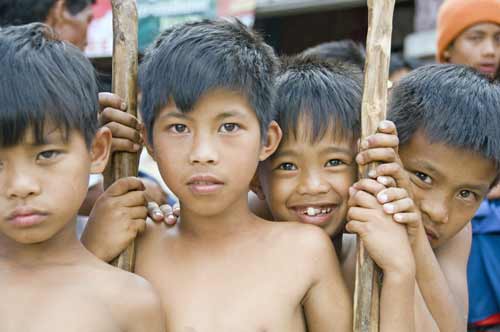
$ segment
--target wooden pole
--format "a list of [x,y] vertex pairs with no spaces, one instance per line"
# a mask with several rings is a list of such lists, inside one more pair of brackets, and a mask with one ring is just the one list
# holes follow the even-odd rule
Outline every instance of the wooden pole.
[[[379,122],[385,119],[387,104],[388,78],[389,64],[391,49],[392,24],[395,0],[368,0],[368,28],[363,97],[362,102],[362,127],[361,140],[376,132]],[[379,303],[381,283],[381,273],[367,253],[358,236],[358,251],[356,269],[354,303],[354,332],[379,332]],[[361,177],[366,178],[369,170],[377,166],[373,164],[366,167],[359,167],[359,173]]]
[[[113,37],[112,84],[112,91],[127,102],[127,112],[137,117],[137,79],[138,57],[138,22],[136,5],[135,0],[112,0],[113,26]],[[106,187],[115,181],[120,178],[131,176],[137,176],[138,172],[138,154],[126,152],[115,152],[112,157],[108,172],[105,177],[105,185]],[[124,270],[133,271],[135,259],[135,245],[133,242],[129,247],[114,260],[112,264]]]

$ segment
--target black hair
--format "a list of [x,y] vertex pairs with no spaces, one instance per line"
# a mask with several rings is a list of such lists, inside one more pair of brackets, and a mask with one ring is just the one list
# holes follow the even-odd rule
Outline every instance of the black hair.
[[93,67],[80,50],[70,44],[57,40],[51,28],[41,23],[35,23],[27,25],[0,29],[0,146],[6,147],[16,145],[24,139],[27,130],[32,129],[36,144],[44,144],[45,125],[51,123],[64,131],[67,140],[70,130],[75,130],[81,133],[89,147],[98,128],[98,91]]
[[[45,22],[51,10],[57,1],[58,0],[0,0],[0,26],[21,25],[37,22]],[[72,15],[75,15],[79,13],[91,4],[95,2],[95,0],[65,0],[65,6]]]
[[142,93],[141,112],[145,126],[148,132],[148,138],[152,143],[152,128],[158,111],[165,106],[171,97],[179,108],[182,112],[189,112],[204,94],[219,88],[240,92],[247,97],[258,118],[263,138],[273,115],[274,80],[277,67],[277,59],[272,48],[264,42],[260,36],[239,22],[203,20],[199,22],[182,24],[164,31],[147,51],[140,67],[140,86]]
[[500,136],[499,132],[500,124],[500,86],[489,78],[469,67],[458,65],[449,64],[445,65],[427,65],[414,70],[402,79],[392,90],[388,118],[396,124],[401,145],[408,143],[416,132],[421,130],[431,142],[443,143],[456,148],[465,149],[479,154],[495,162],[499,167],[500,157]]
[[308,56],[297,56],[292,58],[284,59],[282,72],[278,75],[277,82],[275,106],[277,113],[277,121],[282,129],[285,139],[290,135],[297,136],[298,123],[305,119],[310,120],[311,127],[308,134],[312,142],[318,141],[333,124],[341,137],[357,138],[360,134],[360,118],[362,94],[362,72],[356,66],[341,62],[334,62],[322,60],[316,57]]
[[363,46],[359,43],[347,39],[347,40],[336,41],[323,43],[305,50],[300,55],[308,56],[312,55],[327,60],[337,60],[346,62],[355,65],[362,70],[364,69],[366,53]]
[[393,53],[390,58],[389,75],[390,76],[396,72],[402,69],[407,69],[410,71],[415,69],[421,66],[423,64],[417,59],[407,59],[400,53]]

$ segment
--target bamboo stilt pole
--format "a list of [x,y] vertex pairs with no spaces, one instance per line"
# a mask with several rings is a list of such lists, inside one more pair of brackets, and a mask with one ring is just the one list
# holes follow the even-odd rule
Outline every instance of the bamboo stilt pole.
[[[362,127],[361,140],[376,132],[379,122],[385,119],[387,104],[387,91],[389,64],[391,49],[392,24],[395,0],[368,0],[368,28],[363,97],[362,102]],[[358,236],[358,252],[356,266],[354,305],[354,332],[379,332],[379,305],[381,282],[381,273],[367,253]],[[362,178],[366,178],[369,170],[377,166],[373,164],[366,167],[360,167],[359,173]]]
[[[127,112],[137,117],[137,79],[138,57],[138,21],[136,4],[135,0],[112,0],[113,26],[113,49],[112,72],[112,92],[124,99],[128,106]],[[131,176],[137,176],[138,170],[138,154],[126,152],[115,152],[112,157],[108,173],[105,177],[105,186],[108,186],[119,178]],[[135,259],[135,246],[133,242],[123,253],[112,262],[112,264],[124,270],[133,271]]]

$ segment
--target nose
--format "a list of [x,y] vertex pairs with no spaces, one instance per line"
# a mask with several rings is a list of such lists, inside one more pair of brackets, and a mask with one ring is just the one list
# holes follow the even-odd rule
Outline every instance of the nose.
[[437,199],[430,198],[425,200],[421,201],[420,208],[422,213],[426,215],[432,222],[440,224],[444,224],[448,223],[449,209],[446,201]]
[[195,135],[189,157],[190,164],[217,164],[218,162],[217,142],[214,142],[209,135],[197,134],[199,135]]
[[36,176],[32,175],[27,171],[19,169],[11,171],[6,178],[6,191],[8,198],[15,199],[25,199],[31,196],[35,196],[39,194],[41,190],[41,188]]
[[491,57],[495,55],[496,47],[495,40],[494,42],[493,38],[487,38],[483,43],[482,47],[481,48],[482,55],[485,57]]
[[300,182],[298,188],[298,193],[302,195],[318,195],[327,193],[329,190],[329,186],[327,182],[323,179],[320,172],[316,170],[305,170],[300,178]]

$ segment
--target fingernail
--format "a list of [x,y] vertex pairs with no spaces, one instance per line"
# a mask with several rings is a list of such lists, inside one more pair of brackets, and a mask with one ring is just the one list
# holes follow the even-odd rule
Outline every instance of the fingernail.
[[137,151],[141,148],[141,146],[137,144],[134,144],[133,147],[134,150]]
[[120,108],[121,106],[121,108],[124,112],[127,108],[127,106],[126,102],[122,102]]
[[349,191],[350,196],[353,196],[355,194],[356,190],[352,187],[351,188],[350,186]]
[[388,213],[393,213],[395,208],[393,204],[385,204],[384,206],[384,210]]
[[361,143],[361,147],[363,150],[369,148],[369,144],[368,140],[363,140]]
[[401,222],[403,218],[402,219],[402,215],[398,214],[396,214],[395,213],[394,218],[397,222]]
[[155,217],[160,217],[158,218],[163,217],[163,213],[160,211],[155,211],[153,212]]
[[382,121],[380,124],[380,128],[382,129],[386,129],[389,128],[389,123],[386,121]]
[[380,194],[379,193],[378,198],[381,204],[382,203],[386,203],[388,200],[388,196],[385,194]]
[[167,224],[171,225],[175,223],[176,219],[171,215],[169,216],[168,216],[166,220],[167,222]]
[[359,156],[356,156],[356,161],[358,164],[362,164],[363,162],[363,157],[361,155],[357,155]]
[[368,176],[372,178],[375,178],[376,176],[376,172],[375,170],[371,170],[368,172]]
[[383,176],[381,176],[377,178],[377,181],[384,185],[387,185],[389,182],[388,178]]

